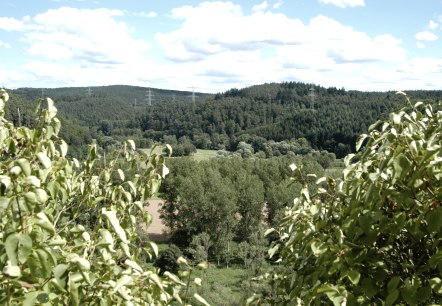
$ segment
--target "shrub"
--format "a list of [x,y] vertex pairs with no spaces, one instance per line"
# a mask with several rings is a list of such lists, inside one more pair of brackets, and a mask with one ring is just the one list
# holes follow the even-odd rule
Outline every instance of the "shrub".
[[[442,298],[442,203],[442,169],[441,126],[442,112],[433,110],[433,106],[419,102],[390,115],[389,120],[377,122],[370,127],[368,135],[362,135],[357,142],[357,148],[364,146],[355,159],[351,156],[346,157],[346,165],[341,182],[337,184],[333,179],[322,178],[317,180],[318,191],[310,195],[305,187],[293,207],[286,210],[285,215],[277,230],[280,238],[269,251],[270,255],[278,253],[284,271],[267,276],[273,288],[270,297],[264,298],[273,305],[315,304],[354,305],[439,304]],[[248,302],[259,300],[257,295]]]
[[179,270],[179,266],[177,262],[178,258],[182,256],[182,252],[181,251],[176,245],[172,244],[168,246],[168,248],[164,250],[159,253],[159,257],[155,260],[154,265],[154,266],[159,268],[160,269],[159,273],[163,276],[164,272],[168,271],[172,273],[177,274]]
[[[13,123],[4,118],[4,107],[8,100],[7,92],[0,90],[0,305],[32,305],[37,304],[64,305],[127,305],[166,304],[174,300],[182,303],[178,293],[182,284],[177,277],[169,273],[166,278],[160,279],[155,270],[142,265],[139,259],[142,251],[153,257],[158,247],[151,242],[147,248],[139,249],[137,230],[140,222],[150,222],[151,217],[144,209],[142,203],[157,191],[161,180],[167,172],[163,156],[152,155],[140,168],[133,141],[126,141],[113,158],[101,159],[97,152],[97,146],[91,144],[86,161],[82,162],[67,157],[68,145],[58,135],[61,123],[56,117],[57,110],[51,99],[47,99],[47,109],[41,109],[37,104],[35,127],[31,129],[26,127],[15,127]],[[129,180],[125,172],[132,173],[136,169],[144,169]]]

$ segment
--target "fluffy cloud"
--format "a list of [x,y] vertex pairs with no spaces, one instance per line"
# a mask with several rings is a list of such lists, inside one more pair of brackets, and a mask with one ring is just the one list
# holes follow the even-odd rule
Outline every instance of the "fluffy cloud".
[[432,30],[434,30],[438,28],[439,26],[440,25],[432,20],[430,20],[428,24],[428,27]]
[[331,4],[342,8],[351,7],[361,6],[365,6],[365,0],[319,0],[319,2],[326,4]]
[[279,9],[283,4],[283,0],[278,0],[278,1],[274,3],[272,7],[275,9]]
[[[182,27],[178,30],[167,33],[159,33],[156,37],[170,60],[178,62],[193,61],[202,61],[213,55],[226,52],[261,50],[269,47],[275,53],[281,53],[284,48],[291,46],[291,52],[296,49],[309,50],[319,50],[320,59],[316,58],[312,61],[318,62],[343,63],[377,61],[401,61],[405,56],[405,52],[401,45],[401,41],[390,35],[383,35],[371,37],[350,27],[343,25],[337,21],[321,15],[311,19],[309,23],[305,25],[300,19],[291,19],[284,15],[260,10],[246,16],[240,8],[229,2],[220,2],[210,3],[206,2],[196,7],[187,6],[173,11],[172,15],[176,18],[183,20]],[[291,64],[299,58],[294,55],[290,56],[288,51],[286,58]]]
[[[152,64],[146,58],[146,54],[151,48],[150,43],[132,38],[132,29],[125,23],[118,19],[126,14],[121,10],[101,9],[79,9],[67,7],[62,7],[58,9],[52,9],[32,17],[24,17],[20,23],[9,18],[0,20],[0,25],[4,28],[8,25],[8,29],[22,31],[20,41],[25,44],[25,50],[31,57],[29,62],[23,67],[27,74],[27,82],[31,82],[35,86],[42,86],[41,81],[46,78],[46,82],[52,86],[63,85],[70,85],[71,80],[78,80],[76,85],[124,83],[133,84],[143,77],[147,69],[153,70]],[[63,80],[64,84],[58,84],[56,80]],[[20,79],[25,79],[21,74]]]
[[265,10],[268,6],[267,1],[265,1],[260,4],[256,5],[252,7],[252,12],[257,12]]
[[[406,53],[401,40],[389,34],[371,36],[326,16],[318,15],[306,23],[298,19],[290,18],[285,15],[269,11],[267,3],[262,3],[249,14],[243,12],[242,8],[230,2],[205,2],[196,7],[188,6],[174,9],[171,13],[172,17],[182,22],[180,28],[174,31],[159,33],[155,36],[170,63],[183,68],[187,72],[205,78],[194,82],[203,83],[207,81],[225,86],[240,87],[272,81],[296,80],[310,82],[314,81],[326,86],[344,86],[352,88],[362,88],[370,85],[368,74],[363,80],[354,76],[362,76],[367,69],[367,63],[397,64],[406,60]],[[336,84],[336,74],[343,80],[341,84]],[[374,84],[374,88],[379,88],[380,84]]]
[[46,12],[35,16],[32,21],[32,30],[26,32],[24,36],[25,40],[30,45],[28,52],[33,55],[43,57],[54,60],[66,60],[71,59],[86,63],[120,64],[125,63],[148,49],[150,45],[142,41],[135,41],[130,35],[130,29],[125,23],[116,21],[114,17],[123,15],[123,12],[118,10],[98,9],[94,10],[64,7],[54,10],[50,10]]
[[434,41],[438,39],[438,36],[431,32],[427,31],[422,31],[424,32],[419,32],[415,34],[415,39],[419,41]]
[[0,28],[1,30],[12,31],[17,31],[22,29],[23,27],[23,22],[14,18],[6,17],[0,17]]
[[157,13],[153,11],[148,11],[150,12],[144,12],[134,13],[135,16],[145,17],[148,18],[153,18],[157,17]]
[[[195,85],[199,91],[214,92],[268,82],[293,81],[313,82],[323,85],[365,90],[391,90],[410,88],[431,88],[426,73],[431,73],[433,84],[442,83],[441,62],[428,59],[408,59],[401,40],[389,34],[371,35],[344,24],[332,18],[320,15],[304,21],[271,11],[283,2],[266,0],[247,13],[242,7],[231,2],[204,2],[196,6],[185,6],[173,9],[167,17],[173,18],[174,30],[157,33],[154,41],[149,42],[132,37],[142,28],[133,29],[122,21],[134,15],[120,10],[61,8],[18,20],[11,18],[0,18],[0,29],[22,31],[20,41],[25,43],[27,53],[31,55],[30,60],[24,67],[26,73],[20,74],[8,71],[9,79],[39,87],[56,86],[76,86],[126,84],[186,90]],[[428,34],[416,34],[416,43],[422,47],[425,40],[418,40]],[[3,79],[4,70],[0,68],[0,79]],[[349,7],[350,1],[340,1]],[[144,21],[137,17],[137,23]],[[150,13],[142,13],[147,18]]]

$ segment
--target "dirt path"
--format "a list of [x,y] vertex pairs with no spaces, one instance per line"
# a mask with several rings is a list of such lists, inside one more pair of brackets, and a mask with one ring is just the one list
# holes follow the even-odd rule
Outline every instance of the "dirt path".
[[152,221],[151,225],[147,228],[147,232],[151,240],[156,241],[163,241],[167,240],[167,236],[164,233],[165,227],[160,218],[160,215],[159,210],[161,206],[164,201],[162,200],[150,200],[148,201],[149,205],[145,206],[146,210],[152,215]]

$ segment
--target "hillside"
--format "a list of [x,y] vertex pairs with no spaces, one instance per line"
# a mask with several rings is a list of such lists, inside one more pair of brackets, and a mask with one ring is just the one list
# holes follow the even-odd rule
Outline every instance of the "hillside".
[[[22,101],[33,101],[43,94],[54,99],[61,116],[88,129],[89,136],[84,139],[96,138],[102,147],[114,146],[117,142],[129,137],[134,138],[139,147],[149,147],[153,141],[161,142],[173,136],[177,145],[191,145],[204,149],[236,151],[240,142],[251,144],[255,153],[261,151],[269,155],[266,145],[272,141],[279,142],[305,138],[314,149],[332,151],[340,158],[353,151],[357,135],[365,132],[370,124],[387,116],[390,112],[399,109],[404,102],[392,92],[373,92],[347,91],[343,88],[327,88],[312,84],[289,82],[258,85],[240,89],[233,89],[215,95],[195,93],[195,103],[192,99],[192,92],[159,89],[120,85],[96,87],[42,89],[23,88],[14,90],[12,96]],[[408,93],[415,98],[438,100],[442,91],[413,91]],[[70,145],[82,146],[81,140]]]

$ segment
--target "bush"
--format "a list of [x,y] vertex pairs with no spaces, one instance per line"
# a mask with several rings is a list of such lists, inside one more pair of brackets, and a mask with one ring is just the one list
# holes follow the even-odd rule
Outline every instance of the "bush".
[[159,274],[162,275],[167,271],[176,274],[178,273],[179,267],[177,260],[182,254],[181,250],[176,246],[177,245],[172,244],[168,246],[168,248],[164,250],[159,253],[159,257],[155,260],[154,265],[154,266],[159,268],[160,270]]
[[[318,191],[310,195],[305,187],[293,207],[286,210],[285,215],[277,230],[280,238],[269,251],[270,255],[278,253],[284,270],[268,277],[273,289],[271,296],[266,298],[272,305],[316,304],[353,305],[433,304],[442,301],[442,250],[441,246],[442,232],[442,157],[441,110],[434,111],[432,107],[419,102],[390,115],[389,120],[376,122],[369,129],[369,134],[359,137],[357,148],[364,145],[355,162],[353,156],[347,156],[341,184],[337,184],[333,179],[321,179],[317,181]],[[257,295],[248,302],[259,300]]]
[[[68,145],[58,135],[61,125],[56,116],[57,111],[51,99],[47,99],[47,109],[41,109],[37,106],[35,128],[18,127],[4,118],[4,107],[8,100],[7,92],[0,90],[0,305],[32,305],[36,304],[57,305],[130,305],[165,304],[175,300],[183,304],[178,294],[182,284],[176,277],[170,274],[161,280],[154,270],[142,264],[140,258],[143,252],[153,257],[158,247],[151,242],[147,248],[139,248],[137,231],[140,223],[150,221],[151,217],[144,209],[142,203],[158,190],[160,182],[167,170],[163,156],[153,155],[142,165],[137,164],[138,159],[133,141],[125,142],[112,159],[108,156],[106,164],[99,156],[96,145],[91,145],[86,160],[82,162],[67,157]],[[136,169],[144,169],[130,180],[124,172],[131,173]]]

